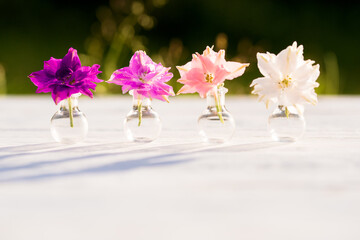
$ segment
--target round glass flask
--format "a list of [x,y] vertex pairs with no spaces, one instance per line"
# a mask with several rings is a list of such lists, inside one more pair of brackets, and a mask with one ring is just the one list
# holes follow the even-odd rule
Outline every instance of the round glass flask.
[[161,121],[157,112],[155,112],[151,105],[151,100],[148,98],[137,96],[138,97],[133,96],[133,106],[131,111],[129,112],[124,121],[124,128],[126,137],[129,141],[140,142],[149,142],[153,141],[158,138],[161,132],[162,126]]
[[80,93],[71,95],[68,99],[65,99],[59,103],[60,108],[53,116],[51,120],[51,133],[55,141],[62,143],[69,144],[77,143],[82,141],[85,139],[88,132],[88,122],[85,116],[78,107],[78,98],[81,94]]
[[301,138],[304,133],[305,129],[305,121],[303,116],[295,107],[291,106],[286,107],[281,105],[279,105],[269,117],[268,122],[268,128],[272,138],[276,141],[285,142],[292,142],[296,141]]
[[228,90],[223,87],[217,87],[207,93],[207,106],[198,119],[198,125],[199,133],[201,137],[204,142],[215,143],[222,143],[228,141],[233,136],[235,129],[235,122],[233,117],[230,112],[226,109],[225,102],[225,95]]

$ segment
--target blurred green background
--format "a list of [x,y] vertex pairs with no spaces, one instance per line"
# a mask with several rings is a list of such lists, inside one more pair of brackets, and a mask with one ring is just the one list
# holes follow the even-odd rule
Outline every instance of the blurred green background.
[[[100,77],[106,81],[114,70],[126,66],[134,51],[143,49],[156,61],[160,61],[166,66],[172,67],[174,77],[171,83],[177,91],[181,87],[176,81],[179,76],[175,66],[182,65],[191,60],[191,53],[203,51],[207,45],[214,45],[215,50],[226,49],[226,59],[252,64],[241,78],[225,82],[231,93],[248,93],[252,90],[248,86],[253,79],[261,76],[256,65],[256,53],[268,51],[276,54],[296,40],[305,47],[305,59],[312,59],[320,64],[321,75],[318,80],[320,85],[316,92],[324,94],[360,94],[360,81],[359,76],[360,60],[358,56],[360,40],[360,4],[355,1],[339,1],[335,2],[314,0],[293,1],[279,0],[270,1],[262,0],[150,0],[103,0],[97,1],[75,0],[14,0],[8,1],[0,0],[0,93],[21,94],[34,93],[36,88],[27,77],[31,72],[41,70],[44,61],[52,57],[61,58],[66,54],[69,47],[77,48],[83,65],[100,64],[103,72]],[[100,94],[120,92],[120,87],[112,84],[101,83],[96,92]]]

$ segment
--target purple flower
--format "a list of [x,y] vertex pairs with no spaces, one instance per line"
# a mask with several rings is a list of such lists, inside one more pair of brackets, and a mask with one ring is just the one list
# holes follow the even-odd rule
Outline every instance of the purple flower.
[[134,90],[134,96],[139,95],[149,98],[155,98],[163,101],[167,100],[167,96],[174,95],[173,88],[165,83],[173,77],[172,73],[168,72],[170,68],[163,67],[161,63],[158,64],[152,61],[152,59],[143,51],[136,51],[132,57],[130,61],[129,67],[125,67],[117,70],[113,73],[108,83],[113,83],[118,85],[122,85],[122,90],[124,94],[130,90]]
[[37,87],[36,93],[45,92],[51,92],[53,100],[57,104],[64,99],[69,98],[72,94],[81,93],[92,98],[93,94],[89,89],[95,90],[97,82],[101,82],[103,80],[98,79],[96,75],[102,72],[98,70],[100,65],[96,64],[91,67],[86,66],[82,66],[79,58],[77,54],[77,50],[70,48],[68,52],[63,59],[56,59],[52,57],[47,61],[45,61],[43,70],[32,73],[28,76]]

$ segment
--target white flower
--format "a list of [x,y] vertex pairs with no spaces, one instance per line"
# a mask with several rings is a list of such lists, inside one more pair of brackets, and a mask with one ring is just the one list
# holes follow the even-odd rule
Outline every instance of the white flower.
[[316,81],[320,73],[319,69],[319,65],[313,65],[315,62],[311,60],[304,61],[303,52],[303,47],[301,44],[298,48],[295,41],[293,45],[288,47],[277,55],[269,53],[257,53],[258,67],[263,76],[254,80],[250,86],[250,87],[254,87],[253,94],[259,94],[259,101],[265,102],[268,109],[269,104],[283,105],[284,106],[294,106],[300,109],[303,103],[310,103],[315,105],[317,102],[317,97],[314,88],[320,86]]

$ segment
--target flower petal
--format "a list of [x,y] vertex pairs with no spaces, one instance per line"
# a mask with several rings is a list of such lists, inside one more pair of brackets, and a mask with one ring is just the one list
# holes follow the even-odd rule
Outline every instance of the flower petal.
[[304,60],[303,55],[303,47],[301,44],[298,48],[296,42],[294,42],[292,46],[290,46],[283,50],[277,55],[276,59],[276,63],[284,77],[291,74]]
[[67,87],[68,86],[55,85],[52,92],[52,97],[56,105],[61,101],[70,97],[72,94],[79,93],[81,90],[73,88]]
[[133,80],[131,79],[135,78],[132,71],[131,71],[130,67],[126,67],[119,69],[113,72],[113,73],[110,78],[111,79],[106,82],[111,83],[113,83],[118,85],[122,85],[121,82],[121,81],[126,80]]
[[93,98],[93,94],[90,90],[85,88],[86,89],[83,89],[79,92],[90,97],[91,98]]
[[214,73],[215,77],[213,81],[213,86],[216,86],[223,83],[226,79],[227,76],[229,76],[230,72],[223,68],[217,67],[216,70],[215,75]]
[[145,52],[140,50],[141,51],[136,51],[130,61],[130,65],[129,66],[131,70],[133,73],[138,75],[139,76],[144,73],[148,73],[154,69],[156,64],[156,63],[153,62],[150,57],[147,56]]
[[177,95],[183,93],[194,93],[196,92],[196,88],[192,87],[188,85],[184,85],[177,93]]
[[177,68],[179,72],[181,77],[184,77],[187,72],[190,71],[192,63],[192,61],[189,62],[182,66],[176,66],[176,68]]
[[267,77],[271,77],[271,78],[280,80],[282,77],[282,75],[275,61],[276,61],[276,57],[274,54],[266,53],[257,53],[258,66],[259,70],[263,76]]
[[54,76],[56,76],[55,75],[57,71],[60,67],[62,59],[56,59],[52,57],[51,56],[50,60],[46,61],[44,61],[44,66],[43,70],[48,74]]
[[78,55],[76,50],[72,48],[70,48],[68,52],[64,57],[61,62],[61,68],[68,68],[74,71],[81,67],[81,63]]
[[205,82],[204,78],[204,74],[202,69],[198,68],[194,68],[192,69],[186,74],[186,78],[190,80],[188,81],[192,81],[190,82],[187,83],[189,84],[193,83],[196,84],[199,82]]
[[254,89],[252,92],[253,94],[257,94],[259,95],[259,99],[265,102],[269,101],[268,100],[272,101],[280,95],[281,91],[281,89],[271,78],[267,77],[263,77],[253,80],[253,81],[251,85],[252,87],[253,85]]
[[214,63],[210,59],[205,57],[201,55],[198,55],[199,60],[201,61],[202,67],[204,71],[204,73],[215,73],[216,67]]
[[310,83],[314,84],[318,86],[318,82],[317,84],[316,81],[320,74],[319,65],[312,66],[312,62],[304,62],[301,66],[294,70],[294,71],[291,75],[294,80],[296,80],[297,83],[302,84]]
[[28,76],[32,82],[33,82],[35,86],[40,87],[44,87],[52,84],[57,81],[56,80],[55,76],[53,76],[49,74],[44,70],[39,70],[41,71],[34,72],[32,73]]
[[227,81],[228,80],[231,80],[242,75],[245,71],[246,67],[250,66],[248,65],[250,64],[242,64],[242,63],[227,61],[229,62],[224,63],[224,68],[229,72],[231,73],[226,76]]

